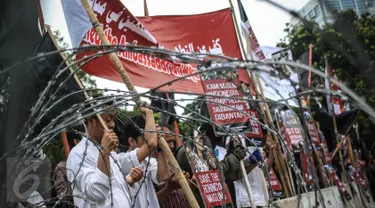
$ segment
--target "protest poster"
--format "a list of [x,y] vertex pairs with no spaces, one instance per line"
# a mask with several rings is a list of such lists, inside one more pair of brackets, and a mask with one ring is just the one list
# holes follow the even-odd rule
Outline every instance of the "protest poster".
[[232,201],[230,195],[229,190],[219,170],[219,162],[215,155],[215,152],[212,147],[210,140],[205,137],[199,134],[195,139],[184,142],[185,152],[189,161],[192,172],[197,183],[202,197],[206,207],[213,207],[222,206],[224,201],[226,205],[231,205]]
[[228,79],[211,79],[209,80],[202,80],[203,87],[206,94],[206,101],[209,113],[211,118],[215,124],[227,129],[226,132],[219,128],[215,127],[215,133],[219,136],[227,135],[229,131],[239,132],[245,134],[248,138],[253,138],[254,143],[258,146],[262,146],[264,145],[262,129],[257,121],[258,119],[258,115],[255,109],[251,109],[248,101],[242,99],[244,95],[238,88],[234,82],[228,81]]
[[297,117],[293,111],[289,110],[284,110],[280,112],[280,120],[279,122],[280,132],[284,140],[290,149],[291,150],[298,150],[299,146],[298,145],[300,141],[303,141],[303,130],[298,118]]
[[[220,170],[208,170],[210,171],[198,172],[194,173],[194,175],[199,185],[202,197],[203,197],[206,207],[211,207],[220,206],[225,202],[226,204],[231,203],[231,200],[229,191],[222,179],[221,175],[219,171]],[[224,185],[225,189],[222,189]]]

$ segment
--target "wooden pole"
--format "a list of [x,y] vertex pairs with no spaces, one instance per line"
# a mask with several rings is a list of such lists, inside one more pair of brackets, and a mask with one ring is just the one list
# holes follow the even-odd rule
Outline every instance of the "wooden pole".
[[[82,83],[75,73],[73,76],[73,77],[80,89],[83,90],[84,95],[87,101],[88,99],[89,101],[90,97],[84,89],[85,89]],[[60,51],[61,49],[56,40],[49,26],[45,26],[47,27],[47,31],[51,38],[56,48],[56,49]],[[64,143],[68,144],[65,132],[62,133],[65,133],[65,138],[63,134],[63,138],[64,149],[67,157],[70,151],[69,145],[64,145],[66,144]],[[100,115],[101,114],[96,114],[97,117],[100,122],[105,130],[109,130],[109,129],[104,121]],[[62,58],[67,66],[69,66],[69,62],[68,62],[67,58],[64,53],[61,52],[59,53]],[[75,71],[70,67],[68,68],[71,73],[72,73]],[[65,140],[66,138],[66,141],[64,141]],[[116,149],[115,151],[117,151]]]
[[[176,135],[180,135],[180,130],[179,132],[178,124],[176,120],[175,119],[173,123],[174,129],[174,131]],[[183,145],[182,140],[180,137],[181,136],[177,136],[176,146],[179,147]],[[169,99],[170,99],[169,93],[166,93],[166,98]]]
[[[160,148],[161,148],[173,170],[177,179],[178,180],[183,191],[191,207],[198,208],[199,206],[192,191],[191,190],[189,185],[184,175],[175,158],[168,145],[165,141],[164,138],[160,138],[158,143]],[[101,43],[105,45],[111,45],[108,39],[105,35],[103,29],[98,20],[95,14],[87,0],[81,0],[87,14],[91,22],[94,26],[96,31],[101,39]],[[136,90],[133,84],[121,62],[119,58],[115,52],[109,53],[109,57],[113,64],[114,64],[117,71],[120,75],[123,81],[127,87],[129,91],[136,92]],[[136,104],[139,105],[142,103],[139,97],[135,101]]]
[[67,136],[66,132],[64,131],[65,132],[61,132],[62,140],[65,153],[66,157],[67,159],[68,157],[70,152],[70,148],[68,143]]
[[349,139],[347,139],[348,144],[347,142],[348,146],[348,156],[352,166],[354,167],[354,158],[352,146],[350,138],[350,136],[348,135],[345,136]]
[[[235,15],[235,12],[232,0],[229,0],[230,7],[233,20],[237,38],[239,43],[239,46],[242,58],[245,60],[246,58],[246,54],[244,48],[244,47],[238,27],[237,23],[237,19]],[[251,189],[250,183],[248,179],[248,176],[245,169],[243,161],[240,161],[240,165],[243,179],[245,180],[245,185],[246,189],[249,199],[252,208],[256,207],[255,206],[254,201]],[[246,144],[245,147],[246,149]]]
[[[291,190],[294,196],[295,192],[296,194],[294,181],[292,175],[292,171],[290,167],[288,166],[287,165],[288,174],[290,179],[292,179],[291,182],[290,187],[291,185]],[[275,113],[276,125],[278,132],[280,132],[279,120],[278,116],[278,112],[277,109]],[[287,145],[280,145],[280,146],[284,152],[285,154],[288,150],[286,149],[288,148]]]
[[346,136],[343,140],[342,139],[338,145],[337,143],[337,146],[333,153],[331,154],[331,158],[334,158],[339,151],[341,150],[343,143],[347,138]]
[[[292,190],[289,178],[287,175],[287,171],[286,166],[284,161],[286,158],[285,159],[281,153],[281,149],[280,148],[280,153],[278,156],[275,149],[274,152],[276,153],[274,153],[276,164],[276,169],[280,169],[278,170],[281,177],[284,188],[286,192],[286,196],[289,197],[293,196]],[[266,100],[259,76],[256,75],[257,83],[258,87],[260,91],[261,99],[265,101]],[[270,122],[269,125],[273,125],[273,121],[268,104],[264,104],[265,108],[265,112],[268,120]],[[278,140],[277,135],[272,134],[274,142],[277,142]],[[279,164],[280,168],[277,168],[278,162]]]
[[[245,187],[248,194],[248,195],[250,202],[251,208],[256,208],[256,207],[253,196],[251,189],[251,187],[247,172],[245,167],[244,162],[242,159],[240,162],[240,166],[243,178],[245,182]],[[245,148],[247,148],[246,142],[244,138],[241,135],[240,140],[240,141]]]
[[[339,151],[339,153],[340,165],[342,169],[342,178],[343,182],[346,182],[347,181],[346,178],[347,175],[344,164],[343,157],[341,149],[337,151]],[[334,112],[331,112],[334,114],[332,114],[333,119],[334,129],[336,140],[337,143],[339,143],[339,139],[338,132],[337,128],[336,117]],[[334,104],[332,104],[332,109],[334,109]],[[332,157],[331,157],[332,159],[334,158]]]
[[[286,176],[286,171],[285,164],[282,159],[283,158],[282,154],[278,155],[276,150],[274,149],[273,151],[275,164],[276,166],[276,170],[278,171],[281,178],[281,182],[284,188],[287,197],[291,197],[289,181]],[[229,0],[230,6],[232,11],[232,15],[237,36],[238,39],[240,44],[240,50],[244,60],[248,60],[247,59],[244,49],[245,50],[244,44],[241,38],[239,30],[237,23],[237,18],[234,13],[234,9],[233,5],[232,0]],[[255,75],[258,81],[258,85],[260,93],[257,90],[256,86],[257,84],[254,79],[250,72],[248,70],[249,77],[256,91],[257,96],[259,97],[259,94],[262,100],[265,100],[264,95],[263,89],[260,84],[260,80],[258,76],[256,75]],[[267,117],[268,119],[271,123],[266,122],[264,122],[270,124],[268,125],[272,125],[272,121],[272,117],[269,111],[269,108],[267,104],[264,104],[266,108],[267,113]],[[254,59],[251,48],[251,43],[248,39],[246,39],[250,53],[250,60],[254,60]],[[266,115],[264,111],[263,104],[258,104],[260,105],[261,113],[264,115]],[[274,134],[273,137],[274,141],[277,141],[277,136],[276,138]]]
[[144,14],[145,16],[149,16],[149,13],[147,4],[147,0],[144,0]]

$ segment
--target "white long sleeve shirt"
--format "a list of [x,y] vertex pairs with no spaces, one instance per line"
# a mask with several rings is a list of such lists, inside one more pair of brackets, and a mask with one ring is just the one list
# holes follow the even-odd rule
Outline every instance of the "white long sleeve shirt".
[[[254,202],[256,206],[265,206],[267,205],[265,196],[262,187],[262,183],[264,183],[264,177],[262,169],[258,167],[255,167],[252,171],[248,173],[248,177],[250,184],[251,191],[252,193]],[[238,207],[250,207],[251,205],[248,195],[245,182],[243,179],[239,179],[241,180],[234,181],[235,190],[236,194],[236,202]],[[249,151],[252,153],[255,149],[255,147],[248,147]],[[246,159],[250,156],[248,153]]]
[[[139,163],[138,159],[130,156],[139,149],[138,148],[130,152],[126,153],[128,162],[132,164],[132,167],[128,167],[124,172],[126,174],[130,173],[130,169],[141,165],[144,173],[144,178],[140,181],[134,184],[132,188],[130,188],[130,192],[132,199],[133,203],[135,203],[135,208],[159,208],[159,204],[154,186],[153,184],[160,185],[164,183],[157,180],[158,164],[157,160],[154,158],[147,158],[141,163]],[[140,187],[138,195],[135,195]],[[147,168],[147,172],[145,175],[146,166]],[[149,163],[148,168],[147,165],[148,161]],[[142,183],[145,183],[141,186],[141,185]]]
[[[128,158],[132,158],[131,161],[138,161],[136,154],[136,152],[118,154],[114,152],[111,152],[110,161],[110,165],[111,169],[110,178],[97,168],[99,154],[100,154],[98,147],[96,147],[94,143],[85,138],[83,138],[72,150],[69,155],[67,162],[67,174],[68,180],[72,183],[72,187],[75,206],[82,208],[89,208],[94,207],[98,208],[121,207],[131,207],[131,199],[129,187],[125,180],[125,175],[121,172],[119,167],[126,169],[131,165]],[[112,192],[113,197],[111,197],[111,188]]]

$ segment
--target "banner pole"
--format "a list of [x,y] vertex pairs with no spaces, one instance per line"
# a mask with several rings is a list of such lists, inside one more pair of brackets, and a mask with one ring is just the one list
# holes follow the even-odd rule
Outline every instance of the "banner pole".
[[62,140],[65,153],[66,157],[67,159],[68,157],[70,152],[70,148],[68,143],[67,136],[66,132],[64,131],[65,132],[61,132]]
[[[178,125],[176,118],[173,123],[174,130],[176,135],[181,135],[180,134],[180,133]],[[182,144],[183,146],[182,139],[179,137],[181,136],[177,136],[177,142],[176,140],[177,145],[175,146],[180,147]],[[166,98],[169,99],[170,99],[169,93],[166,93]]]
[[[240,166],[243,178],[245,182],[245,186],[248,194],[249,200],[250,198],[250,203],[252,208],[256,208],[256,207],[253,196],[251,189],[251,187],[247,172],[245,167],[244,162],[242,159],[240,162]],[[240,141],[245,148],[247,148],[246,142],[244,138],[242,137],[240,137]]]
[[[233,0],[229,0],[230,7],[235,29],[237,38],[239,43],[239,46],[242,58],[245,60],[246,58],[245,50],[244,49],[244,45],[241,38],[238,27],[237,23],[237,19],[235,15],[234,8],[232,1]],[[245,169],[243,161],[240,161],[240,164],[242,176],[245,181],[245,185],[246,189],[250,202],[252,208],[256,208],[255,207],[253,196],[251,189],[250,183],[248,179],[248,176]],[[249,73],[249,77],[251,80],[251,77]],[[244,147],[246,148],[246,144]]]
[[[287,171],[286,166],[284,161],[287,158],[284,158],[280,150],[280,154],[279,155],[275,154],[276,156],[276,161],[280,160],[279,161],[279,167],[280,165],[279,171],[281,178],[283,178],[282,182],[284,182],[284,185],[286,192],[287,197],[289,197],[293,196],[292,192],[289,178],[287,174]],[[262,100],[266,101],[266,99],[264,95],[263,87],[262,87],[260,79],[258,75],[256,75],[257,83],[260,92],[261,98]],[[265,106],[265,110],[268,121],[270,122],[269,125],[273,125],[273,121],[268,104],[266,103],[263,105]],[[276,135],[272,134],[273,136],[274,141],[275,143],[278,139]]]
[[[290,167],[288,166],[287,165],[288,170],[288,174],[291,180],[291,190],[294,194],[295,192],[296,194],[294,181],[292,175],[292,171]],[[278,132],[280,132],[279,119],[278,114],[278,110],[275,110],[275,119],[276,125]],[[281,149],[286,153],[289,152],[285,149],[289,147],[285,145],[284,146],[284,142],[281,146],[280,144]],[[307,188],[305,187],[301,187],[305,189],[306,189],[305,191],[307,192]],[[286,156],[285,158],[287,158]],[[292,153],[292,150],[291,151]],[[297,179],[297,176],[296,177]]]
[[[311,68],[312,64],[312,52],[313,46],[311,43],[309,46],[309,65]],[[308,76],[308,88],[312,87],[311,86],[312,77],[312,73],[313,72],[309,71]],[[307,97],[307,105],[309,109],[310,107],[310,93]]]
[[[73,74],[74,79],[81,90],[83,90],[84,95],[87,101],[88,99],[89,101],[90,97],[85,90],[85,88],[80,80],[76,74]],[[51,26],[46,25],[47,31],[50,36],[53,43],[58,51],[62,50],[61,49],[56,40],[55,36],[54,36],[50,27]],[[97,117],[100,122],[105,130],[109,130],[109,129],[104,121],[100,115],[101,114],[96,114]],[[67,58],[65,54],[61,52],[59,54],[67,66],[69,66],[69,63]],[[69,146],[69,145],[66,146],[64,145],[65,152],[69,154],[70,151]],[[69,69],[70,73],[73,73],[74,71],[70,66]],[[65,143],[64,139],[64,135],[63,138],[63,144]],[[66,139],[66,134],[65,137]],[[69,149],[66,149],[67,148]]]
[[[340,165],[342,169],[342,178],[343,182],[347,182],[347,173],[345,169],[343,158],[342,152],[341,148],[338,150],[340,162]],[[336,141],[339,145],[339,139],[337,126],[335,113],[333,111],[332,113],[334,128],[334,129],[336,140]],[[332,102],[332,109],[334,109],[334,105]],[[331,158],[333,159],[333,155]],[[345,140],[345,138],[342,139]]]
[[[286,171],[285,164],[282,160],[282,155],[277,155],[277,154],[276,150],[273,150],[274,157],[276,168],[276,169],[279,173],[281,177],[281,182],[283,186],[286,191],[286,196],[289,197],[291,196],[290,192],[288,188],[289,187],[288,183],[289,181],[286,176]],[[234,7],[232,1],[233,0],[229,0],[230,5],[234,22],[234,24],[242,55],[244,60],[247,60],[247,57],[246,57],[244,44],[241,38],[239,30],[237,23],[238,22],[234,12]],[[254,78],[251,73],[247,70],[249,76],[252,83],[251,83],[256,91],[257,96],[263,100],[265,100],[264,95],[263,89],[260,85],[259,87],[260,82],[259,77],[255,75],[258,81],[258,85],[260,93],[257,90],[257,84],[254,79]],[[273,121],[270,113],[269,110],[268,104],[264,104],[266,108],[267,113],[264,112],[263,104],[259,104],[260,106],[261,112],[262,114],[267,116],[269,121]],[[251,43],[252,42],[248,41],[250,54],[250,61],[254,60],[254,59],[251,48]],[[275,142],[277,139],[273,134],[273,138]],[[268,123],[267,120],[266,123]]]
[[[185,177],[174,156],[164,138],[160,138],[158,144],[162,150],[165,156],[172,168],[174,172],[176,177],[179,182],[184,193],[189,203],[192,208],[198,208],[199,206],[191,189]],[[111,45],[108,39],[104,33],[103,29],[95,14],[87,0],[81,0],[87,14],[90,20],[99,36],[103,45]],[[129,91],[136,92],[136,90],[131,80],[121,62],[119,58],[115,52],[109,54],[110,61],[114,64],[117,71],[120,75],[122,79]],[[138,106],[142,104],[141,100],[138,96],[135,100],[135,102]]]

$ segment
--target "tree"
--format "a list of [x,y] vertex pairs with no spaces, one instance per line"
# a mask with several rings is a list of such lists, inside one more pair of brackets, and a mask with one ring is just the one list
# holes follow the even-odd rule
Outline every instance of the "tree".
[[[190,103],[186,105],[186,106],[182,115],[190,118],[190,119],[184,122],[179,122],[179,125],[180,133],[185,136],[189,136],[192,137],[195,129],[193,128],[198,128],[201,124],[202,123],[196,120],[202,120],[201,116],[202,116],[202,101],[200,100],[204,99],[204,96],[198,96],[197,99]],[[210,116],[208,115],[203,115],[203,116],[208,117]]]
[[[335,69],[336,74],[348,87],[361,96],[373,107],[375,107],[375,73],[374,65],[375,55],[375,18],[368,13],[364,13],[359,18],[353,10],[346,11],[334,14],[335,20],[333,24],[327,24],[321,28],[315,22],[309,22],[301,26],[293,27],[288,24],[286,30],[287,36],[277,45],[280,47],[287,47],[291,49],[293,55],[297,60],[308,48],[309,44],[313,44],[313,64],[315,68],[323,70],[325,68],[324,57],[325,55],[331,67]],[[375,132],[374,124],[369,119],[363,112],[359,117],[358,122],[361,128],[360,134],[368,146],[372,145]],[[313,76],[313,87],[321,87],[324,82],[320,77]],[[320,100],[325,99],[321,96]]]

